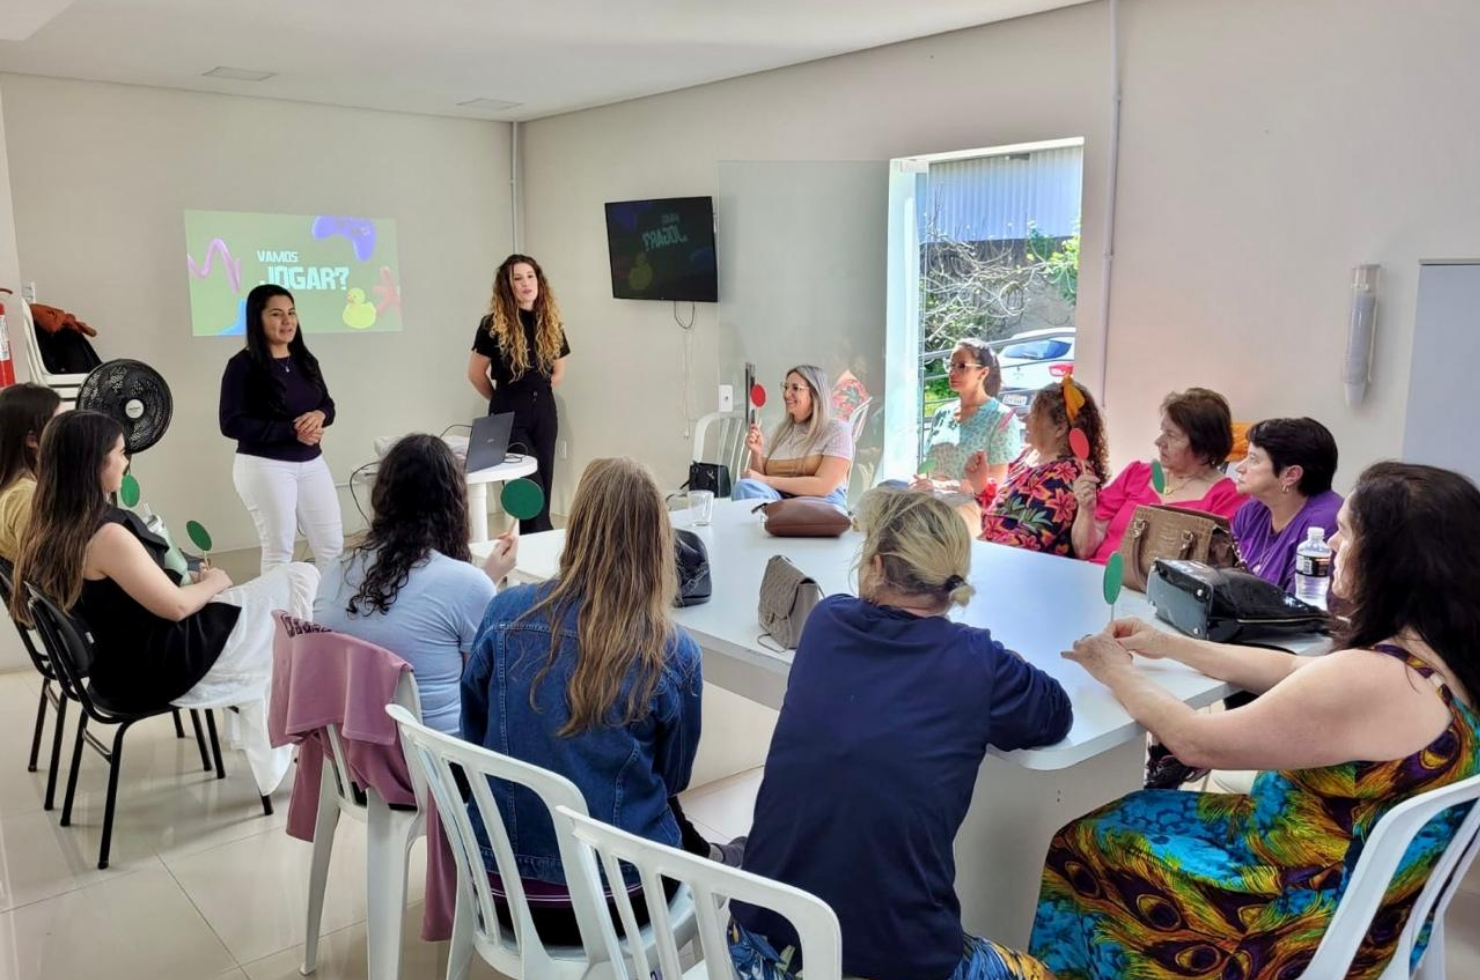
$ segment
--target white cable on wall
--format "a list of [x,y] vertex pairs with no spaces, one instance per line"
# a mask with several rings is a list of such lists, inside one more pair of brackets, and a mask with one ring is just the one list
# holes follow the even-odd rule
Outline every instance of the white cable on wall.
[[1103,228],[1104,246],[1100,306],[1100,336],[1102,348],[1098,395],[1102,407],[1108,403],[1108,362],[1110,346],[1110,311],[1113,269],[1122,93],[1120,73],[1119,0],[1109,0],[1111,27],[1110,33],[1111,43],[1110,71],[1111,77],[1111,110],[1109,152],[1105,208]]

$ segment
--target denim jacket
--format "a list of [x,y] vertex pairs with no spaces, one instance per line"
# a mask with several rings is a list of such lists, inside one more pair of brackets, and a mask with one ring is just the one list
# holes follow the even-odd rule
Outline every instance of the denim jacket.
[[[553,586],[548,583],[505,589],[488,606],[461,681],[463,739],[567,777],[582,791],[592,817],[647,839],[678,847],[681,835],[667,800],[687,787],[700,737],[702,685],[700,649],[680,628],[665,654],[665,664],[645,717],[627,726],[618,721],[568,737],[556,735],[569,718],[566,690],[577,659],[577,617],[581,603],[575,602],[558,628],[560,646],[555,664],[542,680],[531,706],[532,682],[549,657],[553,626],[547,612],[516,623]],[[496,780],[491,781],[521,877],[564,885],[565,879],[549,811],[533,792]],[[470,801],[470,812],[485,850],[484,859],[489,871],[497,871],[475,808]],[[626,678],[612,713],[618,719],[636,674]]]

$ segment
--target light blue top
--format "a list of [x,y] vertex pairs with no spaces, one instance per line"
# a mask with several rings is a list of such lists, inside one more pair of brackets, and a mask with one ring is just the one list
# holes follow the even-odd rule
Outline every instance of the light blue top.
[[460,682],[466,654],[470,653],[487,606],[497,591],[494,585],[482,569],[433,551],[426,564],[413,568],[387,613],[368,612],[362,603],[360,614],[350,615],[347,604],[363,580],[365,558],[355,550],[324,569],[314,604],[314,622],[388,649],[411,663],[420,695],[424,724],[454,737],[460,733]]

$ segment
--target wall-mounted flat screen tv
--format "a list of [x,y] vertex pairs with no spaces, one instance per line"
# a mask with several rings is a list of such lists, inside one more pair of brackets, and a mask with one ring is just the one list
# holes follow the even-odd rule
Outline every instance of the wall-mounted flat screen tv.
[[673,301],[718,302],[713,203],[711,197],[690,197],[606,203],[605,207],[613,294],[615,298]]

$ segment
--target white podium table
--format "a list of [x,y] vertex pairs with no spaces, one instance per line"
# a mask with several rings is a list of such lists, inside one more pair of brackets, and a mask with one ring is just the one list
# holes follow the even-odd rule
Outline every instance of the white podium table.
[[[1055,746],[1010,752],[990,750],[980,772],[970,812],[956,839],[957,889],[967,930],[1024,949],[1034,912],[1042,864],[1051,835],[1066,822],[1141,786],[1145,733],[1108,691],[1077,665],[1059,656],[1079,637],[1105,628],[1110,612],[1102,597],[1103,566],[978,541],[974,544],[970,582],[978,590],[969,607],[954,612],[952,619],[990,629],[994,637],[1060,682],[1073,703],[1075,719],[1069,735]],[[771,555],[784,554],[828,593],[857,593],[851,568],[862,539],[855,531],[834,539],[776,538],[767,534],[751,502],[716,501],[712,526],[691,527],[686,511],[674,513],[675,525],[696,531],[708,547],[714,593],[709,603],[675,611],[675,618],[703,648],[705,680],[779,710],[794,652],[776,653],[761,645],[756,603],[765,566]],[[1176,662],[1141,659],[1137,666],[1190,706],[1205,707],[1233,692],[1231,687]],[[523,537],[515,576],[526,581],[546,580],[556,572],[565,532],[555,531]],[[1161,626],[1145,596],[1126,589],[1116,607],[1116,616],[1137,616]],[[1327,644],[1323,638],[1303,637],[1284,645],[1298,653],[1322,652]],[[489,548],[473,546],[480,560]]]
[[533,456],[526,455],[513,462],[505,462],[495,466],[467,472],[468,496],[471,540],[474,545],[489,541],[488,530],[487,492],[489,483],[499,483],[531,475],[537,471],[537,463]]

